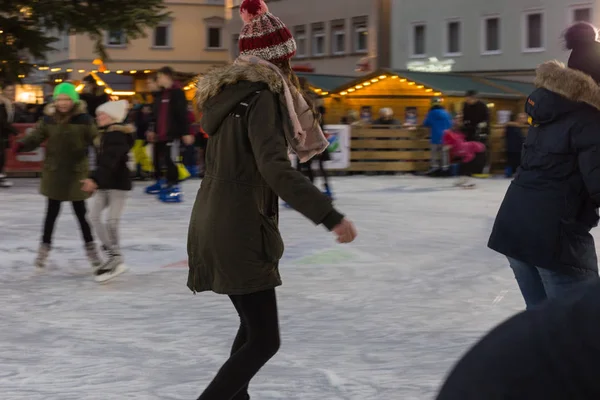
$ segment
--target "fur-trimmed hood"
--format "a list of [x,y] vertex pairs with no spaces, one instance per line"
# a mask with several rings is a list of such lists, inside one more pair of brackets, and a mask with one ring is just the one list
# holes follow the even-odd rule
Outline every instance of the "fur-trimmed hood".
[[[79,102],[75,103],[75,104],[70,114],[73,115],[86,114],[87,112],[87,105],[84,101],[80,100]],[[57,112],[56,105],[53,101],[44,107],[44,114],[50,117],[51,117],[55,116]]]
[[551,61],[540,65],[537,70],[535,81],[536,86],[558,94],[573,102],[582,103],[586,103],[600,111],[600,87],[591,76],[577,70],[566,67],[564,64],[557,61]]
[[134,126],[131,124],[113,124],[108,126],[104,129],[101,131],[108,132],[119,131],[124,133],[127,134],[132,134],[136,131]]
[[196,96],[197,108],[201,111],[208,100],[220,93],[225,86],[232,85],[242,81],[246,81],[254,83],[263,83],[267,85],[272,92],[281,93],[283,89],[283,83],[279,75],[270,69],[260,65],[231,64],[225,67],[214,69],[198,80]]

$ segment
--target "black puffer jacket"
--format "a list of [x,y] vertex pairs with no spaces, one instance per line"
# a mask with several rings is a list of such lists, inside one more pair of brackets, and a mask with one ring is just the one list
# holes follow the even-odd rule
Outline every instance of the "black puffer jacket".
[[521,167],[510,186],[498,213],[489,242],[489,247],[507,256],[544,268],[568,273],[575,269],[586,269],[597,270],[597,261],[594,240],[589,231],[598,224],[598,208],[600,200],[600,87],[588,76],[578,71],[567,68],[555,61],[539,66],[536,83],[539,88],[533,92],[527,101],[526,111],[533,121],[524,145]]
[[96,140],[95,144],[97,149],[97,169],[91,174],[90,178],[95,181],[99,190],[121,190],[128,191],[132,189],[132,184],[130,175],[130,171],[127,165],[128,159],[128,154],[134,143],[134,137],[135,129],[132,125],[115,124],[99,129],[99,136]]

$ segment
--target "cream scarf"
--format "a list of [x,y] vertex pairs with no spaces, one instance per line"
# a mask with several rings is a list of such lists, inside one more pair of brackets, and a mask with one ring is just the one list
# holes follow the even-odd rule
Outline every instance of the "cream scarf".
[[328,147],[329,143],[316,120],[311,109],[302,95],[289,81],[275,65],[269,62],[254,56],[241,56],[234,62],[237,64],[258,64],[266,67],[278,74],[282,81],[283,85],[283,95],[293,129],[293,133],[289,134],[286,129],[286,138],[292,151],[296,153],[301,163],[306,162],[316,155],[325,151]]

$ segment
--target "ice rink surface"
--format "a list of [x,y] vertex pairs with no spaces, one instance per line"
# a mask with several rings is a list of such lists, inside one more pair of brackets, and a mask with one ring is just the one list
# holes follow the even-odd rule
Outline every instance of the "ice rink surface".
[[[333,185],[339,209],[356,222],[360,236],[354,244],[341,246],[321,227],[315,227],[292,210],[281,210],[281,229],[287,248],[281,267],[284,284],[278,291],[283,345],[279,354],[258,374],[250,388],[252,400],[395,400],[432,399],[445,375],[462,353],[491,327],[524,307],[506,260],[485,247],[493,221],[509,181],[501,179],[481,180],[477,190],[454,189],[449,180],[405,176],[336,178]],[[64,204],[56,228],[49,268],[41,274],[33,267],[46,201],[37,192],[37,180],[17,180],[13,189],[0,191],[0,394],[1,400],[191,400],[197,397],[227,357],[239,320],[227,297],[205,293],[194,296],[187,288],[186,239],[189,215],[200,181],[185,182],[186,203],[165,205],[142,193],[141,184],[131,193],[122,224],[123,251],[131,271],[105,286],[94,283],[84,253],[80,234],[69,204]]]

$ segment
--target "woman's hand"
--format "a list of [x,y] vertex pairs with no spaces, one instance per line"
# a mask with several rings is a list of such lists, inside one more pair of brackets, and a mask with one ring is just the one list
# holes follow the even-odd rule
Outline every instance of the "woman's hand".
[[97,186],[96,182],[91,179],[86,179],[81,181],[82,185],[82,189],[81,190],[88,193],[93,193],[97,190]]
[[338,243],[349,243],[355,240],[357,235],[357,231],[353,223],[349,219],[344,218],[341,223],[334,227],[332,231],[337,235],[337,239]]

